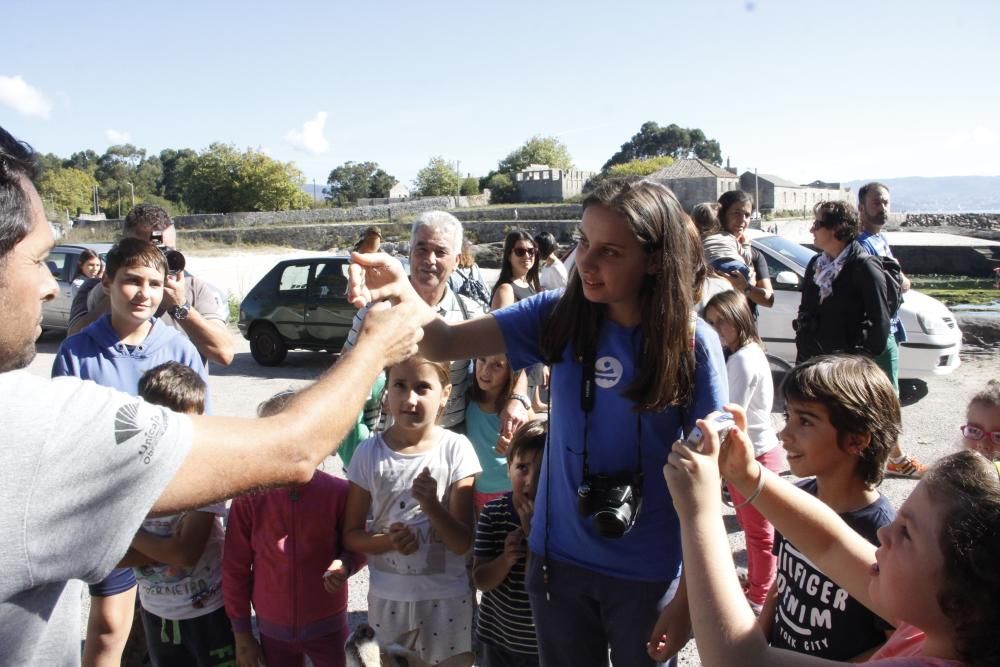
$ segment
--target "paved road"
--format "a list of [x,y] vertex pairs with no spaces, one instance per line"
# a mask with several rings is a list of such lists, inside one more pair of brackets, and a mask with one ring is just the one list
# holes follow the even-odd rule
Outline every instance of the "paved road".
[[[956,449],[959,443],[958,427],[962,423],[968,398],[992,378],[1000,377],[1000,352],[968,359],[953,375],[930,379],[927,385],[927,394],[903,408],[904,429],[903,440],[905,449],[925,462],[930,462]],[[237,352],[233,363],[227,368],[212,366],[210,388],[217,415],[252,416],[258,403],[280,390],[304,386],[330,365],[334,356],[325,353],[291,352],[283,365],[276,368],[264,368],[257,365],[250,356],[247,342],[234,332],[237,341]],[[366,617],[367,570],[352,578],[349,608],[352,624]],[[41,376],[48,376],[54,354],[61,340],[60,336],[47,334],[38,342],[39,354],[29,368]],[[915,485],[915,481],[900,479],[886,479],[881,491],[898,507]],[[745,565],[744,543],[730,509],[726,518],[732,549],[738,563]],[[701,665],[692,641],[681,655],[681,664],[695,666]],[[342,468],[338,457],[329,457],[322,468],[333,474],[341,474]],[[782,418],[776,413],[773,418],[779,426]]]

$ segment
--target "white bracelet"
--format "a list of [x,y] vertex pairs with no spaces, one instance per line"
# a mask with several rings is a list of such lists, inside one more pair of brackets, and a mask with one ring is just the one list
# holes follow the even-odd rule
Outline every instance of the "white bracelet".
[[765,472],[763,466],[759,461],[754,461],[757,463],[759,475],[759,480],[754,492],[741,503],[734,506],[734,509],[742,508],[756,500],[762,491],[765,485]]

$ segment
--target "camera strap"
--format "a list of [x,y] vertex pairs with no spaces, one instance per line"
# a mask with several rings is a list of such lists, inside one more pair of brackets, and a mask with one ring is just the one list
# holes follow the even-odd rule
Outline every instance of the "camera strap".
[[588,347],[583,356],[579,358],[581,362],[581,387],[580,402],[584,417],[583,448],[582,458],[583,466],[583,479],[589,476],[588,448],[589,416],[594,406],[596,386],[596,349]]

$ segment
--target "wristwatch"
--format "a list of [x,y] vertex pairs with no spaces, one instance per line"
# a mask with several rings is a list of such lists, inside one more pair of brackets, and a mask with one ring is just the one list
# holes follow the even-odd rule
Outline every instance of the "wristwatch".
[[531,402],[528,396],[522,394],[514,393],[510,395],[509,400],[517,400],[524,406],[525,410],[531,410]]
[[187,318],[190,311],[190,306],[186,303],[172,307],[169,312],[172,318],[178,321],[181,321]]
[[743,291],[745,295],[749,296],[751,293],[753,286],[748,283],[746,287],[745,287]]

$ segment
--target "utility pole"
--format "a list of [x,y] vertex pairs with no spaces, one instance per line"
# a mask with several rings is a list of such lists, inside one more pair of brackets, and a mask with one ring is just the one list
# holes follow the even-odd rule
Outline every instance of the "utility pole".
[[117,192],[118,204],[118,219],[121,219],[121,200],[120,187]]
[[125,182],[130,186],[131,202],[131,207],[133,208],[135,207],[134,194],[134,187],[132,183],[127,181]]
[[760,213],[759,187],[758,180],[758,171],[756,166],[754,170],[755,188],[755,206],[757,210],[759,217]]

